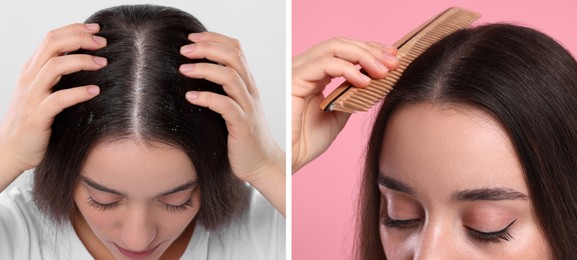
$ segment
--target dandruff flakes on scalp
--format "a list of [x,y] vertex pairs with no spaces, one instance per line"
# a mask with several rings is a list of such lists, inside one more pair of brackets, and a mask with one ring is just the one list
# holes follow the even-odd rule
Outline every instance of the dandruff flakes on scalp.
[[176,106],[174,98],[170,98],[172,99],[170,101],[166,100],[164,100],[162,101],[162,105],[164,109],[171,113],[174,113],[176,110]]
[[89,125],[93,122],[94,116],[93,112],[91,111],[89,114],[87,121],[88,126]]
[[132,81],[134,92],[134,102],[132,118],[132,124],[133,132],[138,136],[140,135],[141,121],[142,120],[141,113],[141,108],[143,100],[144,89],[143,87],[144,81],[144,69],[146,64],[145,57],[145,36],[143,32],[138,29],[135,32],[134,49],[136,53],[135,57],[133,73],[133,83]]

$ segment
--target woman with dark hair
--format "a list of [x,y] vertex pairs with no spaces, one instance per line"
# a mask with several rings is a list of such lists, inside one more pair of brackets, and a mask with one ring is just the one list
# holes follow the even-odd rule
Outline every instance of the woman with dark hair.
[[[435,44],[417,58],[407,69],[382,104],[374,121],[366,152],[365,166],[360,194],[357,258],[364,259],[570,259],[577,255],[577,191],[577,63],[567,51],[548,36],[528,28],[504,24],[493,24],[458,31]],[[307,99],[325,87],[320,83],[312,87],[293,83],[293,100]],[[311,76],[315,70],[302,71],[293,66],[293,78],[307,79],[299,82],[319,82],[335,75],[329,74]],[[293,165],[296,169],[316,157],[318,153],[302,154],[312,148],[295,150],[293,138]],[[368,56],[367,48],[342,48],[338,56],[349,65],[355,62],[353,51]],[[310,117],[320,113],[307,107],[293,106],[293,116]],[[361,72],[341,68],[338,72],[354,84],[363,86],[354,76]],[[326,142],[300,145],[317,145],[317,152],[326,149],[337,134],[336,130],[329,134]],[[305,126],[298,130],[292,127],[300,139],[310,139],[312,131]],[[310,60],[299,65],[326,71],[320,63]],[[344,119],[333,122],[334,129],[342,129],[347,119],[342,115],[333,115]],[[374,77],[382,77],[374,67],[360,65]],[[321,44],[296,59],[306,60]]]
[[33,189],[18,188],[1,194],[0,201],[0,258],[5,259],[159,259],[284,259],[284,228],[285,192],[284,153],[272,139],[265,123],[257,89],[248,69],[237,40],[207,31],[196,18],[178,9],[151,5],[116,6],[97,12],[83,24],[74,24],[50,32],[39,50],[25,66],[11,108],[0,130],[0,191],[4,189],[25,170],[35,168]]

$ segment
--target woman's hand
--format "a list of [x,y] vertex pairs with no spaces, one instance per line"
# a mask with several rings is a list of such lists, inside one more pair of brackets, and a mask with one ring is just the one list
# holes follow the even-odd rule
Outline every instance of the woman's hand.
[[24,171],[35,167],[42,161],[50,138],[52,123],[56,115],[66,108],[91,99],[99,94],[99,88],[95,86],[81,86],[74,88],[52,92],[52,87],[60,80],[61,76],[82,70],[97,70],[105,66],[108,62],[104,58],[78,54],[72,55],[62,55],[79,49],[95,50],[106,46],[106,39],[92,35],[100,30],[99,24],[73,24],[49,32],[38,50],[27,62],[22,69],[18,85],[5,118],[0,127],[0,180],[0,191],[6,187],[20,174]]
[[189,34],[189,39],[195,43],[181,47],[181,54],[191,59],[199,59],[204,58],[219,64],[205,63],[185,64],[180,67],[181,73],[190,78],[203,78],[218,84],[222,85],[228,96],[221,95],[210,92],[201,92],[191,91],[186,94],[186,99],[193,104],[206,107],[222,115],[226,122],[229,134],[228,139],[228,155],[232,170],[237,177],[249,183],[257,189],[284,215],[285,209],[285,154],[278,146],[273,139],[266,124],[258,90],[249,70],[238,40],[211,32]]
[[360,65],[371,77],[379,79],[386,77],[389,70],[397,69],[398,60],[395,56],[397,51],[395,47],[386,46],[373,42],[364,42],[342,38],[334,38],[312,47],[304,53],[293,58],[292,65],[292,167],[293,173],[320,155],[329,147],[346,123],[350,115],[349,113],[336,112],[322,112],[319,107],[321,102],[324,98],[323,91],[332,78],[341,76],[358,88],[369,86],[370,78],[360,72],[356,65]]

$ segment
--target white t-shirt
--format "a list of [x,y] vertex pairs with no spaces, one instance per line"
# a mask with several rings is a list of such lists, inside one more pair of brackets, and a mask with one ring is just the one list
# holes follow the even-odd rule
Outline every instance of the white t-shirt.
[[[208,231],[201,225],[196,226],[192,237],[181,259],[208,259],[212,260],[237,259],[261,259],[265,260],[274,259],[285,259],[285,219],[259,192],[253,189],[249,209],[241,216],[235,219],[230,223],[214,231]],[[39,210],[33,201],[30,188],[19,187],[7,192],[0,193],[0,259],[93,259],[78,237],[70,223],[63,224],[61,227],[46,219]]]

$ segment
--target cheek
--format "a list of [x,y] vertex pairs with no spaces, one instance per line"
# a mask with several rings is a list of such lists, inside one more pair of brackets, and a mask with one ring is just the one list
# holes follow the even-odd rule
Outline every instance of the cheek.
[[[190,219],[195,218],[198,213],[201,207],[201,203],[202,199],[201,193],[199,188],[196,188],[193,192],[191,198],[192,203],[192,207],[184,213],[183,215],[188,215],[186,216]],[[177,215],[179,214],[174,214]]]
[[196,188],[191,195],[192,206],[181,212],[170,212],[165,209],[164,206],[154,208],[155,221],[157,229],[157,239],[170,242],[171,243],[177,239],[191,224],[198,214],[201,206],[201,196],[200,189]]
[[106,211],[100,211],[88,205],[87,200],[90,195],[86,192],[80,191],[76,191],[74,197],[75,203],[81,215],[93,231],[98,237],[102,237],[101,233],[104,233],[114,225],[113,220],[115,219],[114,212]]
[[380,212],[378,227],[381,243],[383,249],[388,259],[405,259],[409,258],[406,248],[407,248],[407,240],[403,239],[400,239],[398,235],[393,234],[390,229],[388,229],[383,225],[382,220],[387,211],[386,199],[381,195]]
[[509,249],[507,253],[511,254],[511,258],[515,257],[517,259],[554,259],[548,242],[543,232],[540,230],[539,225],[536,219],[531,219],[524,223],[522,221],[515,231],[515,235],[514,240],[517,244]]
[[387,230],[385,226],[379,223],[379,232],[381,240],[382,247],[386,255],[387,259],[410,259],[410,251],[408,250],[409,246],[409,240],[399,240],[399,238],[393,234],[392,234],[390,230]]
[[201,194],[198,188],[193,192],[191,200],[193,205],[186,210],[182,212],[174,213],[169,212],[163,208],[159,209],[159,226],[162,227],[162,232],[165,236],[176,237],[187,227],[188,227],[192,220],[197,216],[201,206]]

